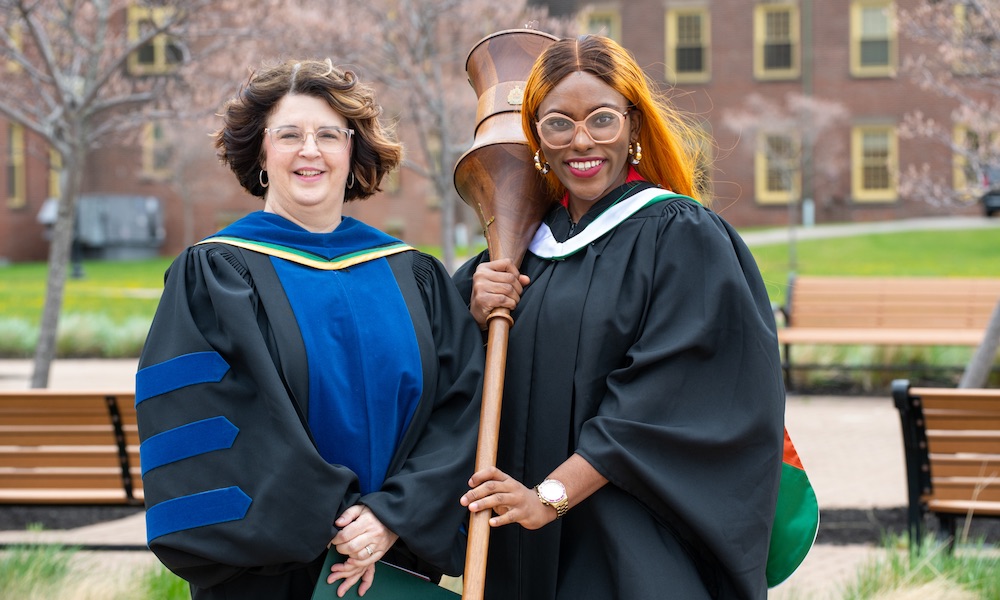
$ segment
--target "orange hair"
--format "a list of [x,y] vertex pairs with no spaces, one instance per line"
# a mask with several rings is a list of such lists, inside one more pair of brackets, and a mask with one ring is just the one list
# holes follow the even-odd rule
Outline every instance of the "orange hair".
[[[552,44],[536,60],[526,81],[522,109],[522,126],[532,154],[539,150],[540,142],[535,125],[540,104],[556,85],[575,71],[593,74],[622,95],[642,116],[637,139],[643,150],[642,161],[635,167],[643,178],[678,193],[701,200],[703,189],[697,177],[699,143],[705,136],[701,130],[693,126],[658,92],[630,53],[615,41],[603,36],[587,35],[576,38],[566,38]],[[549,187],[556,198],[561,198],[567,190],[552,172],[544,176]]]

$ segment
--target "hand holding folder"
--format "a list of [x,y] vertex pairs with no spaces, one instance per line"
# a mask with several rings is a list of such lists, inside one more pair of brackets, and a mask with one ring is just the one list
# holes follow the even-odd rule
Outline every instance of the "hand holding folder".
[[[357,591],[358,585],[353,586],[343,598],[363,598],[365,600],[458,600],[460,595],[437,585],[424,576],[381,561],[376,564],[375,576],[372,586],[363,597],[359,596]],[[311,600],[341,600],[337,595],[337,589],[342,582],[338,581],[329,585],[326,580],[330,573],[331,566],[346,559],[334,550],[330,550],[324,563],[323,569],[315,588]]]

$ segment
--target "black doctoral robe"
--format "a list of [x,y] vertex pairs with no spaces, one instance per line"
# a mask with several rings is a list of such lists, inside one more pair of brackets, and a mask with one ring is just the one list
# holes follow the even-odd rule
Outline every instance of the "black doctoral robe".
[[[512,316],[497,466],[529,487],[538,483],[576,451],[610,482],[559,519],[534,532],[509,525],[492,530],[487,571],[487,599],[576,600],[586,598],[635,600],[766,599],[765,565],[782,458],[784,394],[774,320],[766,291],[751,253],[728,223],[694,201],[677,197],[646,206],[579,251],[561,260],[545,260],[528,251],[520,270],[532,279]],[[613,190],[573,226],[565,208],[558,207],[544,220],[560,243],[579,233],[620,197],[651,186],[645,182]],[[463,266],[454,277],[466,300],[471,296],[471,277],[485,253]]]
[[[308,424],[309,392],[308,364],[300,331],[321,315],[294,317],[269,256],[216,243],[195,246],[183,252],[168,270],[164,292],[141,358],[137,386],[139,433],[151,463],[159,450],[151,438],[196,422],[211,433],[190,430],[191,457],[184,458],[175,447],[171,459],[143,474],[150,548],[167,567],[192,583],[194,598],[284,599],[309,598],[334,530],[333,521],[348,507],[361,501],[400,539],[386,559],[433,575],[462,573],[467,512],[458,502],[473,467],[483,360],[481,335],[442,265],[432,257],[410,250],[375,260],[387,261],[396,284],[412,323],[423,386],[416,407],[395,450],[380,488],[363,495],[355,473],[344,466],[327,462],[318,451]],[[225,496],[225,502],[204,510],[170,510],[171,500],[197,500],[205,489]],[[156,383],[142,378],[165,364],[191,384],[178,388],[169,376]],[[332,373],[339,367],[335,357],[323,357]]]

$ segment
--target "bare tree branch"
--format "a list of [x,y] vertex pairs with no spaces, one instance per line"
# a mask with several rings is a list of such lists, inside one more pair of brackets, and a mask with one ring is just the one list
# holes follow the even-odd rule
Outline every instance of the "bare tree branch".
[[[0,0],[0,54],[13,65],[4,76],[5,92],[0,98],[0,114],[41,136],[58,154],[64,171],[49,257],[49,272],[31,386],[47,387],[50,364],[55,355],[55,341],[75,223],[75,205],[81,186],[88,153],[112,133],[136,129],[146,122],[145,116],[157,109],[164,116],[172,103],[189,106],[214,94],[195,91],[213,69],[208,67],[213,52],[240,51],[240,40],[253,40],[257,24],[273,3],[269,0],[241,4],[233,0],[196,0],[148,3],[122,0]],[[167,43],[184,44],[191,51],[172,63],[163,58],[164,72],[152,75],[130,73],[130,56],[160,41],[165,42],[153,50],[164,52]],[[150,10],[149,27],[129,27],[130,6]],[[214,37],[220,29],[230,34],[228,47]],[[214,72],[229,68],[218,64]],[[191,68],[197,61],[204,69]]]
[[[965,205],[976,201],[986,188],[987,173],[1000,167],[1000,0],[942,0],[934,3],[924,3],[909,11],[900,11],[901,33],[919,44],[923,51],[904,58],[903,71],[921,88],[954,102],[951,122],[941,123],[928,118],[918,110],[906,115],[899,131],[902,137],[930,139],[943,146],[963,161],[966,174],[964,187],[957,190],[951,181],[932,177],[926,165],[910,166],[901,176],[901,190],[933,189],[934,195],[922,194],[932,201]],[[966,139],[956,139],[956,124],[967,132]]]

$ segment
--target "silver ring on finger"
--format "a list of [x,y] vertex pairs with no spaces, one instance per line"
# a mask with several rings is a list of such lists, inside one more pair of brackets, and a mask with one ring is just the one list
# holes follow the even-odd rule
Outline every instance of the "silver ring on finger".
[[372,557],[374,553],[372,548],[371,545],[367,545],[365,548],[365,550],[367,550],[369,558],[370,557]]

